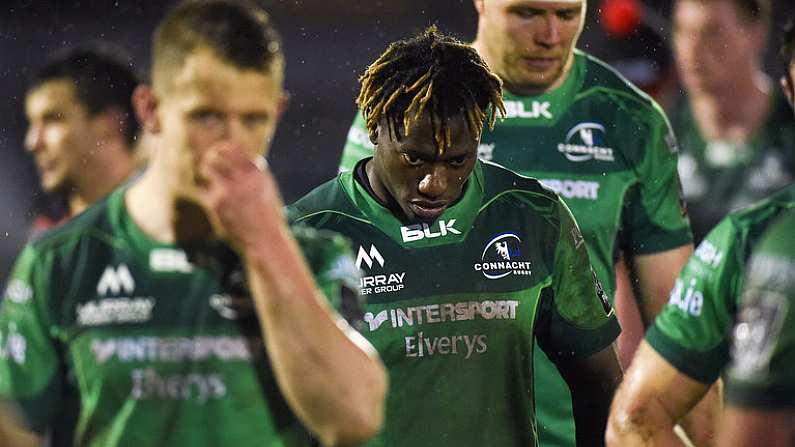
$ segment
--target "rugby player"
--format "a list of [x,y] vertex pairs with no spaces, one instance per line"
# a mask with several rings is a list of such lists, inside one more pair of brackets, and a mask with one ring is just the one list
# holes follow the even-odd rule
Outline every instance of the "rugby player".
[[771,9],[770,0],[678,0],[674,3],[673,22],[673,40],[676,64],[687,96],[671,114],[673,126],[680,143],[679,172],[695,238],[698,243],[728,212],[747,206],[764,198],[795,180],[795,125],[789,105],[778,87],[765,75],[762,65],[768,38]]
[[108,49],[88,46],[54,54],[33,76],[25,96],[25,112],[28,124],[24,145],[34,158],[42,188],[54,200],[33,223],[33,234],[52,227],[79,213],[91,204],[105,196],[126,180],[137,168],[136,146],[139,124],[133,111],[132,94],[138,83],[135,72]]
[[795,238],[791,235],[795,224],[795,210],[791,210],[771,227],[754,252],[749,265],[740,316],[733,333],[732,361],[728,369],[726,382],[727,406],[718,445],[732,447],[781,446],[791,445],[795,435],[795,399],[792,366],[795,361],[795,322],[792,317],[795,310]]
[[[113,191],[108,198],[65,225],[30,243],[18,259],[0,314],[0,396],[11,403],[34,439],[49,434],[56,445],[117,446],[311,445],[308,431],[325,445],[356,444],[378,432],[387,377],[373,348],[330,307],[355,311],[357,278],[348,246],[340,236],[308,229],[292,232],[287,228],[275,181],[260,157],[269,145],[284,102],[281,44],[264,11],[248,3],[226,0],[181,2],[158,26],[153,41],[152,87],[141,87],[135,94],[135,105],[148,132],[155,134],[160,144],[143,176],[133,184]],[[21,445],[16,439],[1,445]]]
[[[781,214],[795,206],[795,185],[791,185],[767,199],[749,208],[729,214],[702,242],[677,280],[669,301],[648,332],[637,353],[613,404],[608,432],[608,442],[617,446],[648,445],[672,445],[673,426],[691,410],[717,379],[728,361],[728,334],[737,314],[746,262],[763,231]],[[791,102],[794,95],[792,78],[795,56],[795,31],[791,26],[785,31],[781,55],[787,74],[782,80],[782,91]],[[704,432],[714,432],[715,417],[700,428]]]
[[593,272],[581,233],[564,202],[539,182],[476,158],[483,125],[494,125],[496,112],[504,111],[500,81],[471,47],[430,28],[419,36],[394,43],[363,73],[358,101],[375,154],[356,163],[354,169],[315,189],[290,207],[291,218],[316,228],[337,231],[352,239],[357,250],[356,265],[364,270],[360,292],[368,297],[365,335],[380,353],[391,376],[384,429],[370,446],[525,446],[537,443],[534,413],[534,340],[547,353],[568,383],[573,401],[578,446],[603,445],[605,414],[621,371],[612,343],[619,331],[617,320]]
[[[676,143],[665,116],[656,104],[603,63],[574,48],[585,21],[585,0],[475,0],[479,17],[477,36],[473,44],[488,65],[505,83],[506,118],[498,122],[494,130],[484,132],[479,151],[480,158],[494,161],[521,174],[537,178],[558,192],[570,208],[581,227],[594,268],[611,300],[615,289],[614,265],[620,250],[629,255],[644,322],[649,325],[664,303],[677,275],[692,251],[690,228],[680,205],[678,177],[676,171]],[[536,394],[541,444],[551,446],[570,446],[575,443],[570,399],[565,382],[541,350],[536,350]],[[372,153],[364,121],[356,118],[343,154],[341,170],[352,169],[356,160]]]

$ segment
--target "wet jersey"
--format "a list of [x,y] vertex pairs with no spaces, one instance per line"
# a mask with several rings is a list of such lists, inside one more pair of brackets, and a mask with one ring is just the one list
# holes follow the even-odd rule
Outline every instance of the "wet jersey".
[[749,265],[743,297],[743,307],[733,334],[732,360],[727,372],[726,393],[728,402],[737,406],[776,409],[781,408],[795,409],[795,377],[792,372],[795,367],[795,238],[792,233],[795,226],[795,211],[790,211],[772,225],[754,251]]
[[775,95],[769,115],[744,147],[721,141],[705,141],[698,129],[691,110],[685,100],[672,116],[672,124],[680,143],[679,172],[694,234],[697,241],[701,241],[707,233],[730,212],[748,206],[761,200],[795,180],[795,124],[792,110],[781,93]]
[[[204,446],[235,445],[282,446],[305,445],[306,436],[278,390],[267,356],[241,264],[234,252],[221,242],[206,242],[187,249],[150,240],[130,218],[124,205],[124,189],[117,190],[106,199],[64,225],[33,240],[20,255],[5,292],[0,319],[0,396],[16,404],[31,428],[42,434],[49,432],[55,446]],[[342,284],[354,292],[358,281],[347,244],[340,236],[309,229],[296,229],[295,234],[323,292],[338,307],[355,294],[343,293]]]
[[728,335],[735,320],[743,286],[743,278],[748,258],[763,232],[783,213],[795,207],[795,184],[754,206],[729,214],[699,245],[676,281],[668,302],[647,332],[646,340],[657,352],[682,373],[704,383],[711,383],[716,380],[729,360]]
[[403,224],[368,192],[352,172],[343,173],[289,207],[292,220],[315,227],[339,232],[353,241],[357,264],[363,271],[359,290],[367,297],[364,334],[378,350],[389,372],[390,382],[384,431],[370,446],[526,446],[535,444],[533,373],[534,339],[552,359],[592,355],[609,345],[619,333],[617,320],[592,271],[582,237],[567,207],[554,193],[533,179],[525,178],[494,164],[478,162],[464,189],[461,199],[431,224]]
[[[593,265],[611,300],[615,286],[614,261],[618,246],[632,254],[651,254],[689,244],[692,238],[681,204],[676,166],[676,142],[664,114],[654,101],[630,84],[605,64],[577,50],[574,65],[566,81],[559,88],[537,96],[517,96],[505,91],[504,98],[507,116],[499,120],[493,131],[484,130],[479,150],[480,158],[493,161],[523,175],[537,178],[559,193],[571,210],[582,230]],[[574,447],[574,429],[568,389],[554,366],[537,350],[537,385],[538,419],[541,425],[541,445]],[[353,123],[342,157],[341,170],[351,169],[356,160],[373,152],[362,117],[358,116]]]

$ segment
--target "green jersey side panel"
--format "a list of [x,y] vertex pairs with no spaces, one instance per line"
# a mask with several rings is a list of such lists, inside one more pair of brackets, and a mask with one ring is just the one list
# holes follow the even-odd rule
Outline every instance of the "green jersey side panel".
[[733,334],[732,361],[727,373],[727,400],[734,405],[766,409],[795,408],[795,377],[792,372],[795,365],[795,238],[792,233],[795,226],[795,211],[790,211],[772,226],[754,251],[746,281],[747,286],[743,295],[743,307]]
[[364,334],[378,350],[391,376],[384,431],[370,446],[480,446],[484,445],[525,446],[535,443],[533,387],[533,354],[535,338],[551,357],[591,355],[609,345],[619,330],[606,298],[597,291],[582,237],[567,208],[552,192],[531,179],[524,178],[495,165],[478,163],[466,186],[462,199],[432,224],[404,225],[374,199],[348,171],[289,206],[291,219],[310,226],[341,233],[353,241],[357,266],[364,271],[359,290],[367,299]]
[[672,115],[672,124],[680,143],[680,154],[678,168],[682,181],[684,196],[689,206],[690,216],[695,237],[699,242],[722,219],[729,213],[762,200],[795,180],[795,126],[792,109],[779,89],[773,89],[774,93],[770,110],[764,120],[742,148],[727,141],[706,141],[697,126],[687,100],[683,100]]
[[[186,249],[149,240],[125,213],[122,188],[71,222],[31,243],[21,255],[5,294],[0,319],[0,396],[19,405],[30,426],[41,434],[50,430],[56,445],[101,446],[139,445],[210,446],[226,444],[280,446],[303,445],[310,440],[282,398],[270,367],[240,261],[230,249],[217,241]],[[300,228],[295,235],[316,275],[317,283],[339,307],[351,296],[340,292],[340,286],[355,285],[350,251],[341,238]]]
[[783,212],[795,206],[795,186],[791,186],[768,199],[750,208],[730,214],[699,245],[677,280],[667,303],[647,333],[646,339],[655,350],[680,371],[694,379],[709,384],[717,379],[727,362],[729,353],[727,335],[735,319],[741,294],[746,262],[754,245],[767,227]]

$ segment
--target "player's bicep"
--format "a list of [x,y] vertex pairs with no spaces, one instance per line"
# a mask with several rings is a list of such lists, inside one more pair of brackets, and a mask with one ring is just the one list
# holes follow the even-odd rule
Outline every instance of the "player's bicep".
[[61,362],[51,335],[49,313],[49,275],[45,273],[48,260],[36,254],[31,248],[27,248],[20,257],[10,278],[0,310],[0,398],[14,403],[19,409],[26,427],[39,433],[44,433],[48,427],[55,408],[60,404]]

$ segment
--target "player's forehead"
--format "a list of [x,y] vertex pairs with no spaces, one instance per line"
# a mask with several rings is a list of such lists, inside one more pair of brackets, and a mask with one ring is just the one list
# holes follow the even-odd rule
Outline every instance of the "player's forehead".
[[35,118],[48,113],[61,113],[83,107],[83,105],[76,96],[76,91],[74,85],[69,79],[63,78],[59,78],[42,82],[31,89],[27,94],[25,98],[25,111],[28,118]]
[[675,25],[680,26],[686,25],[691,23],[710,22],[740,22],[740,12],[733,1],[729,0],[677,0],[674,5],[674,12],[673,16]]
[[554,1],[550,0],[484,0],[486,6],[492,5],[499,8],[526,8],[542,10],[548,10],[552,11],[574,9],[580,9],[584,4],[586,0],[558,0]]
[[207,103],[219,106],[232,106],[247,109],[255,109],[266,108],[280,100],[282,94],[281,79],[271,69],[259,70],[239,67],[222,59],[208,48],[200,48],[187,55],[181,68],[175,72],[169,81],[170,87],[163,93],[167,100],[174,100],[183,103]]
[[399,152],[410,152],[430,158],[439,158],[444,159],[465,156],[471,152],[476,151],[477,143],[469,129],[465,116],[462,112],[451,117],[444,118],[444,125],[450,132],[450,146],[445,147],[441,154],[435,138],[435,131],[441,125],[441,118],[434,116],[432,123],[430,114],[424,114],[421,119],[412,123],[408,136],[403,136],[400,140],[395,142]]

